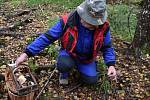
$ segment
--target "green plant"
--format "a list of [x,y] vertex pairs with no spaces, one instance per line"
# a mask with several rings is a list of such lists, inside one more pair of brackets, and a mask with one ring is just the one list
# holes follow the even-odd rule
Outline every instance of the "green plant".
[[58,52],[55,47],[55,44],[52,44],[50,45],[49,46],[45,48],[46,53],[49,54],[50,54],[50,56],[54,58],[55,60],[58,54]]
[[4,1],[5,0],[0,0],[0,4],[2,4]]
[[99,60],[97,66],[98,66],[98,70],[100,70],[100,72],[99,76],[101,79],[101,83],[100,90],[102,90],[106,95],[111,88],[111,85],[108,78],[107,73],[107,68],[103,61],[104,60]]
[[54,4],[62,7],[66,7],[66,8],[70,9],[74,8],[82,2],[84,1],[82,0],[27,0],[27,4],[30,5],[43,4]]
[[105,94],[109,92],[108,91],[111,89],[111,85],[107,77],[107,74],[103,74],[102,79],[101,90],[103,90]]
[[57,20],[58,22],[58,17],[56,17],[52,19],[48,17],[48,19],[47,23],[48,27],[50,27],[56,23]]
[[[108,5],[108,15],[111,27],[111,32],[112,30],[113,34],[116,34],[122,37],[123,39],[131,41],[133,36],[135,32],[135,29],[137,21],[136,15],[137,9],[135,6],[131,11],[131,7],[127,6],[129,5],[121,4],[117,4],[115,5]],[[129,31],[130,29],[130,33]]]
[[35,71],[36,67],[37,69],[35,58],[31,58],[28,60],[28,64],[32,71]]
[[26,40],[29,45],[32,41],[33,42],[34,39],[38,37],[38,35],[32,35],[26,39]]
[[150,44],[147,43],[147,45],[146,43],[142,49],[143,54],[147,56],[150,56]]

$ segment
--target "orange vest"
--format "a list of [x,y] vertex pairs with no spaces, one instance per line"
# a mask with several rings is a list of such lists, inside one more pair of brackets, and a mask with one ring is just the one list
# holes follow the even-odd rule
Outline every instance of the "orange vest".
[[[73,52],[75,47],[77,43],[78,35],[78,31],[77,26],[72,26],[74,27],[67,27],[61,39],[61,43],[63,48],[67,50],[66,51],[74,57],[77,57],[76,53]],[[81,62],[88,63],[94,60],[96,57],[98,53],[98,52],[102,46],[104,37],[104,34],[109,25],[108,21],[107,23],[106,21],[102,26],[101,28],[96,29],[95,33],[94,31],[94,36],[93,49],[93,53],[91,58],[86,60],[87,61],[83,61]],[[67,23],[68,15],[66,15],[62,16],[62,18],[65,25]]]

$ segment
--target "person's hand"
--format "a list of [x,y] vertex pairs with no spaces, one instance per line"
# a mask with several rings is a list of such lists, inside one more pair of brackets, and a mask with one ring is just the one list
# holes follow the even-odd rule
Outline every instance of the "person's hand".
[[109,66],[107,75],[111,78],[110,79],[118,81],[117,80],[117,75],[116,70],[114,66]]
[[28,57],[26,53],[22,53],[17,59],[15,62],[16,66],[17,66],[26,61]]

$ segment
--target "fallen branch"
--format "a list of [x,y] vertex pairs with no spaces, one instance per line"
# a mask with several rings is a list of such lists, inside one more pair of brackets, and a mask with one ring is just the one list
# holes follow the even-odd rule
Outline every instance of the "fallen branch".
[[33,10],[22,10],[17,12],[12,16],[18,17],[17,16],[27,15]]
[[8,15],[6,17],[7,19],[11,19],[10,18],[24,15],[28,15],[29,14],[33,11],[38,10],[34,8],[32,9],[20,10],[16,11],[14,14]]
[[4,36],[17,37],[21,37],[25,36],[19,33],[13,32],[11,32],[7,31],[9,32],[5,31],[1,31],[1,28],[0,31],[0,36]]
[[12,15],[10,15],[8,16],[7,14],[6,19],[8,19],[8,21],[11,17],[15,17],[24,15],[28,15],[24,18],[24,17],[19,21],[18,21],[15,23],[11,25],[6,27],[7,28],[2,28],[0,29],[0,33],[4,32],[5,31],[11,31],[17,28],[19,27],[17,26],[23,26],[27,24],[27,23],[31,23],[33,19],[30,19],[30,16],[33,10],[34,11],[37,9],[33,8],[33,9],[27,10],[23,10],[19,11],[16,13]]
[[123,44],[127,45],[128,47],[132,44],[130,42],[124,41],[123,40]]
[[30,18],[29,20],[30,16],[29,14],[26,18],[22,18],[21,20],[17,22],[12,25],[9,26],[5,28],[0,29],[0,33],[6,31],[12,31],[18,28],[18,26],[23,26],[27,24],[27,23],[31,23],[32,21]]
[[56,71],[57,68],[55,66],[55,68],[49,76],[47,81],[42,88],[41,91],[40,91],[35,99],[36,100],[38,100],[42,93],[45,88],[51,80],[52,77]]
[[30,13],[26,18],[22,18],[19,22],[17,22],[14,24],[8,27],[11,31],[12,30],[18,28],[18,26],[22,26],[28,24],[26,23],[31,23],[32,21],[33,20],[29,19],[30,17]]

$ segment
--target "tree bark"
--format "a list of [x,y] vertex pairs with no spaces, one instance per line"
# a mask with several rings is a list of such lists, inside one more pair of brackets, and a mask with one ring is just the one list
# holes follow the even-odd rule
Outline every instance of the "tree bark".
[[150,47],[150,30],[149,32],[150,28],[150,0],[144,0],[144,3],[142,8],[138,14],[138,18],[135,34],[133,40],[131,44],[131,48],[135,50],[136,52],[135,51],[136,55],[140,56],[139,55],[140,53],[140,49],[144,48],[142,47],[147,47],[147,49],[149,45]]

